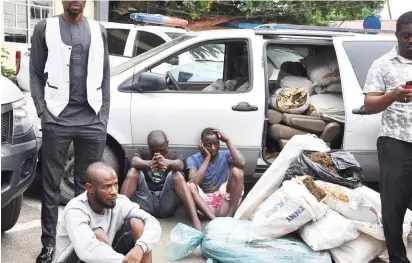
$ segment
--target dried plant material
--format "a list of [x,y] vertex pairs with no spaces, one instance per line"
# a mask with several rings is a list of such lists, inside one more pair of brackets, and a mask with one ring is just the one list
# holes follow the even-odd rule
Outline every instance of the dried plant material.
[[305,113],[306,115],[310,116],[321,117],[321,115],[311,103],[308,107],[308,108]]
[[325,191],[315,183],[314,178],[310,176],[306,176],[302,178],[302,182],[311,194],[316,198],[318,202],[322,201],[326,196],[327,195]]
[[315,162],[323,166],[333,173],[338,173],[338,171],[336,167],[333,162],[331,157],[325,153],[319,152],[314,152],[309,155],[309,157],[310,159]]
[[317,183],[318,186],[324,190],[327,194],[329,196],[332,198],[339,200],[346,203],[349,203],[350,199],[349,197],[344,191],[342,187],[337,185],[331,184],[321,183]]
[[306,102],[308,97],[308,94],[305,88],[295,87],[297,88],[292,88],[284,89],[279,92],[276,97],[276,103],[279,109],[283,111],[291,109],[295,109],[305,105]]

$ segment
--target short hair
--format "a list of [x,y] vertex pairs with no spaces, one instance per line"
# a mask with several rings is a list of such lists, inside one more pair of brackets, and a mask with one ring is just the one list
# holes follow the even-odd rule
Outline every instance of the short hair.
[[92,184],[96,182],[96,178],[99,177],[99,172],[101,171],[114,172],[114,169],[110,166],[102,162],[95,162],[88,166],[87,170],[86,168],[85,176],[86,182]]
[[396,26],[396,32],[399,33],[401,29],[402,25],[407,25],[412,24],[412,11],[408,11],[400,16],[397,21]]
[[167,137],[164,131],[160,130],[155,130],[151,131],[148,135],[147,139],[148,143],[150,141],[159,141],[157,140],[161,139],[165,141],[167,141]]
[[212,130],[213,129],[209,127],[207,128],[206,128],[202,131],[201,136],[201,140],[204,141],[204,139],[208,136],[212,135],[216,135],[217,137],[217,133]]

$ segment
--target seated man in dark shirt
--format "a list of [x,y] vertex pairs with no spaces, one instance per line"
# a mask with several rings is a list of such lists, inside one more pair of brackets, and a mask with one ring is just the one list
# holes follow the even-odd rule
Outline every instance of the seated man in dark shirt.
[[139,148],[132,160],[131,169],[129,170],[121,189],[121,193],[140,205],[142,209],[156,217],[162,218],[170,216],[173,214],[179,202],[179,198],[183,202],[190,217],[194,228],[201,230],[201,224],[197,214],[194,201],[188,186],[182,173],[184,166],[184,158],[179,154],[168,151],[168,141],[166,135],[163,131],[157,130],[149,133],[147,140],[149,149]]

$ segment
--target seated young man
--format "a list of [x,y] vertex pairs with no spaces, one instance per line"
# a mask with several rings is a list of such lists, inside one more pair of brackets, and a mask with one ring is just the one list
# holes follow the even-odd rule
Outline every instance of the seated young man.
[[[243,171],[246,161],[244,157],[241,153],[232,143],[229,138],[220,131],[213,128],[206,128],[201,134],[201,151],[193,155],[187,159],[187,167],[189,171],[190,182],[188,183],[197,208],[201,214],[210,220],[214,219],[216,216],[221,217],[233,217],[240,203],[244,185],[244,175]],[[220,150],[220,141],[226,143],[228,150]]]
[[174,213],[180,199],[183,203],[191,219],[194,228],[201,230],[201,223],[197,215],[196,208],[188,186],[182,172],[184,168],[184,161],[182,155],[168,151],[168,142],[165,132],[156,130],[149,133],[147,140],[149,149],[139,148],[132,160],[131,167],[122,186],[121,193],[138,203],[143,209],[156,217],[162,218],[170,216]]
[[118,194],[118,179],[114,169],[102,163],[98,162],[90,165],[86,171],[86,182],[85,186],[87,191],[71,200],[65,207],[62,218],[57,230],[56,249],[52,262],[56,263],[101,262],[111,263],[132,262],[152,262],[151,251],[161,237],[161,230],[159,222],[152,216],[139,208],[137,204],[132,202],[126,197]]

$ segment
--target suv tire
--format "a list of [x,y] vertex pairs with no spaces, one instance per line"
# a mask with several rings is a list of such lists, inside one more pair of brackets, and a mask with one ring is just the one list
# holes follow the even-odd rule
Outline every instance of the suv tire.
[[1,211],[1,231],[2,233],[9,230],[16,224],[20,214],[23,198],[23,194],[21,194],[10,201],[10,203],[5,206]]
[[[75,160],[74,153],[74,148],[73,144],[71,144],[68,151],[66,163],[64,168],[65,172],[60,185],[61,194],[60,197],[60,203],[65,206],[74,196],[74,158]],[[111,148],[107,145],[106,145],[103,153],[102,162],[110,166],[115,170],[118,176],[119,170],[119,163],[117,158],[115,154]]]

